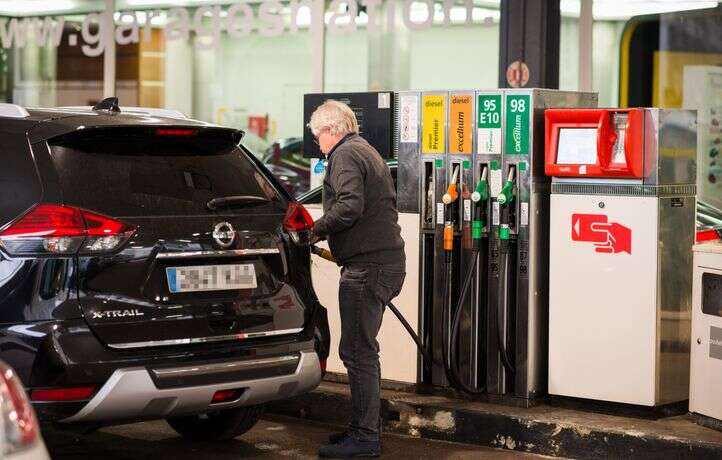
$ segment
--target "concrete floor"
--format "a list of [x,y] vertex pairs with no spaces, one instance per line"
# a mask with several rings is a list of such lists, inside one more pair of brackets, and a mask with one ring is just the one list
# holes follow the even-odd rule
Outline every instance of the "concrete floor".
[[[209,459],[273,458],[314,459],[318,448],[337,427],[296,419],[273,416],[268,416],[249,432],[234,440],[223,443],[195,443],[183,440],[162,421],[149,422],[105,428],[89,435],[79,436],[61,432],[45,433],[48,449],[53,459],[96,459],[110,460],[131,459],[136,460],[151,459],[155,460],[166,459],[180,460],[205,458]],[[432,441],[390,434],[384,436],[384,459],[529,459],[545,457],[443,442]]]

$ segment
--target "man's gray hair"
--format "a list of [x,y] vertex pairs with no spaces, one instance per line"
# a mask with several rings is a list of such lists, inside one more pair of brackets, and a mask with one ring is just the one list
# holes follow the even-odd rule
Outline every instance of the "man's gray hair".
[[321,132],[327,131],[332,135],[342,135],[359,132],[358,123],[355,114],[347,104],[334,100],[327,100],[314,111],[308,124],[314,136],[318,137]]

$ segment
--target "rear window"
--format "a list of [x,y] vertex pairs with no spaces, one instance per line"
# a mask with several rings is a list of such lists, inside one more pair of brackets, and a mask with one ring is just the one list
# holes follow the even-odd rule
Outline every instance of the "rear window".
[[2,133],[3,142],[0,148],[0,227],[13,220],[38,201],[42,194],[42,188],[35,167],[32,156],[28,148],[26,137],[19,135]]
[[[59,176],[65,202],[70,204],[117,217],[128,216],[206,215],[212,212],[207,207],[207,203],[214,198],[243,195],[261,197],[276,202],[280,199],[274,188],[237,145],[232,130],[167,130],[115,128],[78,133],[50,142],[53,159]],[[242,212],[242,208],[234,207],[222,212]]]

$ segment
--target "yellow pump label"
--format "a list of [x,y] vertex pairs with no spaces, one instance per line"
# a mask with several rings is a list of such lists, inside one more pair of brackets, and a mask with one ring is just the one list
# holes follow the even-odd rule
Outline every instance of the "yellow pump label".
[[429,154],[445,153],[445,127],[446,97],[442,95],[424,95],[422,99],[423,112],[422,149],[422,153]]

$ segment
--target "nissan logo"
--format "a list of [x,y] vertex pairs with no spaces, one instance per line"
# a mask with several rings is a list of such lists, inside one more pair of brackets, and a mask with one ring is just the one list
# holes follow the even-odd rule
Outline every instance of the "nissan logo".
[[235,240],[236,232],[230,223],[226,222],[221,222],[215,226],[212,234],[215,241],[221,248],[225,249],[230,248],[233,244]]

